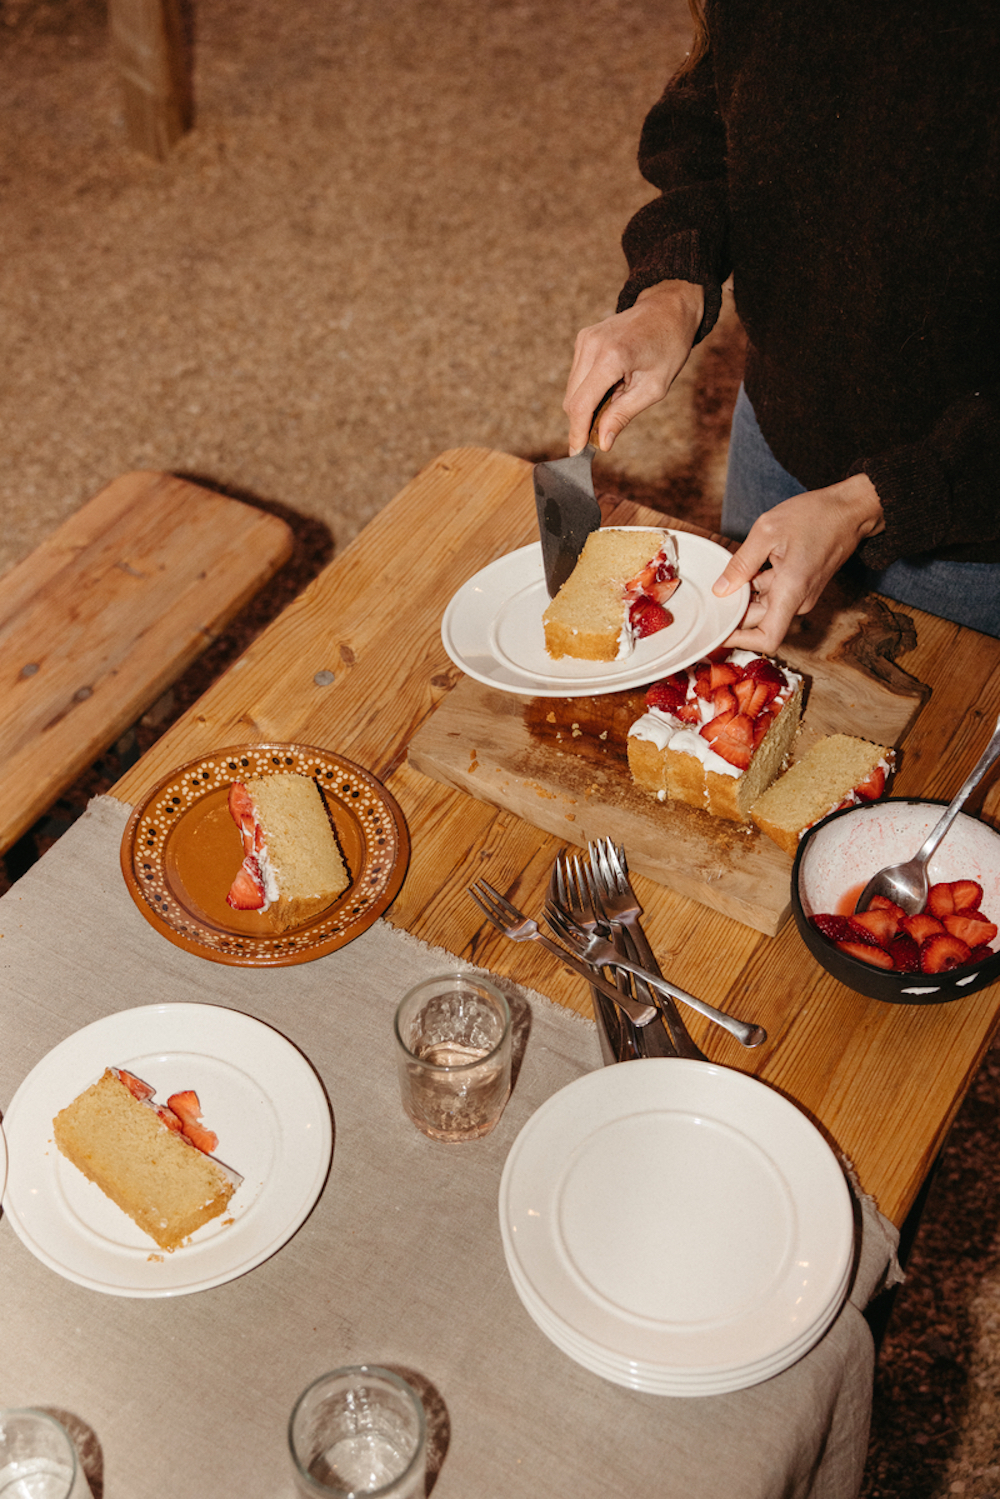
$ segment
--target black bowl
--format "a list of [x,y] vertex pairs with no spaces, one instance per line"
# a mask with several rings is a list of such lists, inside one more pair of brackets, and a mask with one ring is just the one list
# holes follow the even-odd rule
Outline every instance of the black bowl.
[[[799,932],[814,958],[839,981],[861,994],[882,1001],[905,1004],[934,1004],[957,1000],[1000,979],[1000,952],[975,965],[931,975],[893,972],[879,969],[845,953],[813,926],[809,917],[831,911],[848,915],[865,884],[880,868],[912,858],[942,814],[946,803],[914,799],[890,798],[837,811],[810,829],[801,839],[792,871],[791,899]],[[985,823],[961,812],[931,859],[928,872],[930,883],[968,878],[978,881],[983,887],[982,911],[1000,926],[1000,834]]]

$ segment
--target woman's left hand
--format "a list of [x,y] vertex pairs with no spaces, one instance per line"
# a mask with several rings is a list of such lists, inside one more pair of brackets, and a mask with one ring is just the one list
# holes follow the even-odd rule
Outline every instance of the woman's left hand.
[[829,580],[865,538],[884,529],[883,511],[875,488],[866,475],[859,474],[830,487],[794,496],[762,514],[713,587],[715,596],[725,597],[749,581],[754,592],[741,625],[725,642],[726,646],[770,654],[779,647],[796,615],[811,611]]

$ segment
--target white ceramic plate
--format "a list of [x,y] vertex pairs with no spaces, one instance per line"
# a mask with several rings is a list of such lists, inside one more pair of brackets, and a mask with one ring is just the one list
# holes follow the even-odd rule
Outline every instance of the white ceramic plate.
[[7,1152],[5,1136],[2,1127],[0,1127],[0,1197],[1,1199],[5,1189],[7,1169]]
[[653,1059],[600,1070],[577,1080],[547,1101],[522,1130],[506,1162],[500,1188],[500,1229],[514,1284],[541,1326],[575,1358],[582,1352],[610,1378],[637,1370],[641,1387],[668,1393],[716,1393],[767,1377],[799,1356],[825,1330],[846,1292],[853,1247],[853,1214],[846,1181],[831,1149],[805,1115],[774,1090],[737,1071],[687,1060]]
[[[277,1031],[238,1011],[206,1004],[156,1004],[106,1016],[68,1037],[41,1060],[19,1087],[4,1119],[10,1160],[4,1206],[13,1228],[35,1256],[65,1278],[100,1292],[133,1297],[169,1297],[205,1289],[241,1275],[273,1254],[301,1225],[321,1192],[332,1154],[331,1115],[322,1084],[305,1058]],[[207,1124],[219,1137],[218,1157],[244,1177],[225,1214],[200,1228],[183,1247],[167,1255],[97,1188],[60,1154],[51,1136],[54,1115],[100,1076],[107,1065],[125,1067],[153,1086],[160,1102],[179,1089],[195,1089]]]
[[716,598],[710,590],[731,556],[724,548],[705,538],[683,532],[672,532],[678,546],[681,583],[668,604],[675,621],[670,627],[638,642],[626,661],[610,663],[585,662],[566,658],[554,661],[545,650],[542,616],[548,602],[540,544],[534,544],[497,559],[465,583],[448,604],[442,622],[442,642],[451,659],[468,675],[499,690],[530,696],[588,696],[642,685],[690,665],[722,643],[741,621],[749,600],[749,584],[727,599]]

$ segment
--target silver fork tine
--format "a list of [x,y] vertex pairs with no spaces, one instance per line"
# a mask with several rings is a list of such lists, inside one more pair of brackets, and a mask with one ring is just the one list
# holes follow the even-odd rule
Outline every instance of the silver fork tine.
[[[602,1057],[605,1065],[634,1058],[640,1054],[636,1039],[637,1030],[622,1011],[608,999],[596,985],[591,985],[592,1003]],[[551,894],[553,884],[556,899],[561,907],[573,909],[577,903],[578,887],[578,856],[574,856],[571,862],[567,850],[561,850],[556,857],[550,889]]]

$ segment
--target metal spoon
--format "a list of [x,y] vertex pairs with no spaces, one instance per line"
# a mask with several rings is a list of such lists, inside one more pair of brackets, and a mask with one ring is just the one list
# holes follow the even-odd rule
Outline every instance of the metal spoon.
[[993,735],[973,770],[913,858],[897,865],[885,867],[876,873],[864,888],[855,906],[856,915],[867,910],[874,896],[879,895],[887,897],[909,914],[914,914],[923,908],[928,894],[927,864],[956,817],[967,797],[1000,756],[1000,717]]

